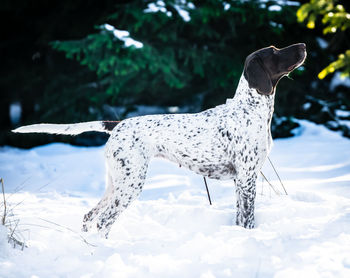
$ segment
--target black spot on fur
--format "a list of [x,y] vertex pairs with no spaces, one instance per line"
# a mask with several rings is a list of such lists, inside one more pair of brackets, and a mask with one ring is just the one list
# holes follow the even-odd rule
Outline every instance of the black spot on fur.
[[122,167],[125,167],[125,160],[123,159],[118,159],[118,161],[120,161]]

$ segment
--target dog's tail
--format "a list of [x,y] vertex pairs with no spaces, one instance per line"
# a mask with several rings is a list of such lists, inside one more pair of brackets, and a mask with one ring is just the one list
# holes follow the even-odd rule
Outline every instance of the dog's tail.
[[71,124],[38,124],[23,126],[11,131],[17,133],[44,133],[55,134],[72,135],[76,135],[84,132],[93,131],[101,132],[110,133],[119,122],[120,121],[90,121],[92,122],[87,122]]

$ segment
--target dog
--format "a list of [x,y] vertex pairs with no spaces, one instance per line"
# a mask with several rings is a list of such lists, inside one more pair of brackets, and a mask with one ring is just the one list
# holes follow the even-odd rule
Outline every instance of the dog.
[[257,177],[272,147],[271,122],[274,109],[274,99],[276,86],[281,78],[303,64],[306,57],[306,46],[302,43],[297,43],[281,49],[271,46],[255,51],[246,58],[243,71],[235,95],[224,104],[195,114],[172,114],[143,116],[126,119],[120,122],[106,121],[99,121],[71,124],[38,124],[21,127],[13,131],[20,133],[39,132],[73,135],[88,131],[99,131],[111,134],[105,146],[105,154],[107,177],[105,194],[96,206],[83,217],[83,231],[87,231],[94,227],[107,237],[111,227],[117,218],[141,192],[144,183],[149,162],[152,157],[162,157],[191,170],[200,175],[210,178],[222,180],[234,180],[236,195],[236,224],[246,228],[254,228],[255,224],[254,215],[254,202],[256,194],[256,183]]

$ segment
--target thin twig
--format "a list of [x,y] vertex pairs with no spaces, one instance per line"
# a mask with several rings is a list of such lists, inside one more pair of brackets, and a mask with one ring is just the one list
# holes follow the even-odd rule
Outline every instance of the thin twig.
[[15,225],[13,229],[11,227],[12,232],[11,230],[10,238],[12,238],[17,228],[19,221],[18,219],[14,221]]
[[272,162],[268,156],[268,159],[271,165],[279,180],[281,184],[286,195],[288,195],[288,194],[283,184],[281,179],[274,166]]
[[[25,186],[23,185],[28,179],[29,181],[29,178],[27,179],[23,182],[22,183],[20,186],[16,187],[12,193],[7,193],[7,197],[6,199],[8,203],[9,201],[14,195],[15,194],[21,191]],[[0,207],[1,209],[4,205],[2,202],[0,205]]]
[[61,233],[65,233],[62,230],[48,226],[37,224],[22,223],[18,225],[20,226],[24,226],[35,227],[44,228],[49,230],[53,230]]
[[4,206],[4,210],[2,220],[2,225],[5,225],[7,212],[7,208],[5,194],[3,179],[1,178],[0,177],[0,181],[2,185],[3,202]]
[[27,244],[26,246],[24,242],[22,242],[14,237],[8,237],[8,242],[11,243],[12,241],[13,245],[13,248],[16,248],[16,246],[21,246],[21,250],[23,251],[25,246],[27,249]]
[[[59,178],[55,178],[57,179],[54,179],[39,187],[33,192],[37,193],[41,191],[41,190],[57,180]],[[19,202],[14,205],[9,212],[13,211],[16,207],[20,206],[27,198],[26,196],[24,199],[23,199]]]
[[7,199],[7,201],[13,196],[18,193],[26,187],[25,183],[30,179],[33,177],[31,176],[30,176],[24,180],[20,185],[15,188],[11,194],[8,194]]
[[263,177],[267,182],[273,190],[277,195],[280,195],[276,190],[274,187],[269,181],[263,173],[261,170],[260,172]]
[[[56,226],[67,230],[77,235],[82,239],[84,243],[88,245],[88,246],[97,247],[97,246],[90,243],[82,236],[77,232],[61,225],[41,218],[38,218],[41,220],[51,224],[56,225]],[[61,229],[55,228],[48,226],[37,224],[21,223],[20,226],[26,226],[37,227],[46,229],[51,230],[62,233],[66,233]]]
[[14,220],[15,224],[14,228],[11,227],[10,229],[11,233],[8,237],[8,242],[10,242],[12,241],[14,246],[13,246],[15,249],[16,245],[18,245],[22,247],[22,252],[25,246],[26,247],[28,246],[26,245],[25,245],[24,241],[19,240],[16,238],[23,238],[21,235],[20,237],[16,231],[18,230],[18,228],[19,220]]
[[[7,219],[7,217],[8,213],[12,210],[7,211],[7,205],[5,195],[4,183],[2,178],[0,178],[1,188],[2,186],[3,202],[4,210],[2,218],[2,225],[6,226],[8,230],[8,235],[7,235],[9,244],[10,243],[12,243],[14,248],[18,245],[19,246],[21,246],[22,250],[26,247],[25,243],[16,238],[19,236],[16,232],[19,222],[19,220],[14,220],[14,221]],[[14,226],[12,229],[12,224],[14,224]],[[12,214],[8,214],[11,215],[12,217]]]
[[39,217],[38,219],[39,219],[53,225],[55,225],[59,227],[69,231],[77,235],[82,239],[84,243],[88,245],[88,246],[97,247],[96,245],[90,243],[79,233],[70,228],[64,226],[49,220],[44,219]]
[[205,176],[203,176],[204,181],[206,188],[207,193],[209,201],[209,204],[212,205],[211,199],[210,196],[208,187],[207,182]]

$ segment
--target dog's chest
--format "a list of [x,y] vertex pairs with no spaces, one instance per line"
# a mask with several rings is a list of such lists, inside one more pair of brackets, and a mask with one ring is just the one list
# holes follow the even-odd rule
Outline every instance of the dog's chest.
[[[261,113],[249,113],[245,114],[240,112],[234,112],[234,119],[230,123],[230,118],[226,126],[227,131],[233,131],[233,139],[230,143],[228,149],[231,154],[232,152],[236,165],[240,163],[239,168],[242,164],[246,164],[250,161],[253,163],[259,163],[259,161],[264,161],[272,147],[272,139],[270,129],[270,120],[267,115],[266,111],[261,111]],[[225,133],[225,129],[223,129],[222,133]]]
[[227,148],[229,155],[232,159],[234,166],[237,171],[244,169],[255,170],[259,170],[263,164],[272,147],[273,142],[270,128],[274,101],[273,96],[267,96],[254,95],[248,90],[238,91],[234,99],[228,100],[224,108],[221,124],[220,132],[223,138],[229,138],[229,144]]

